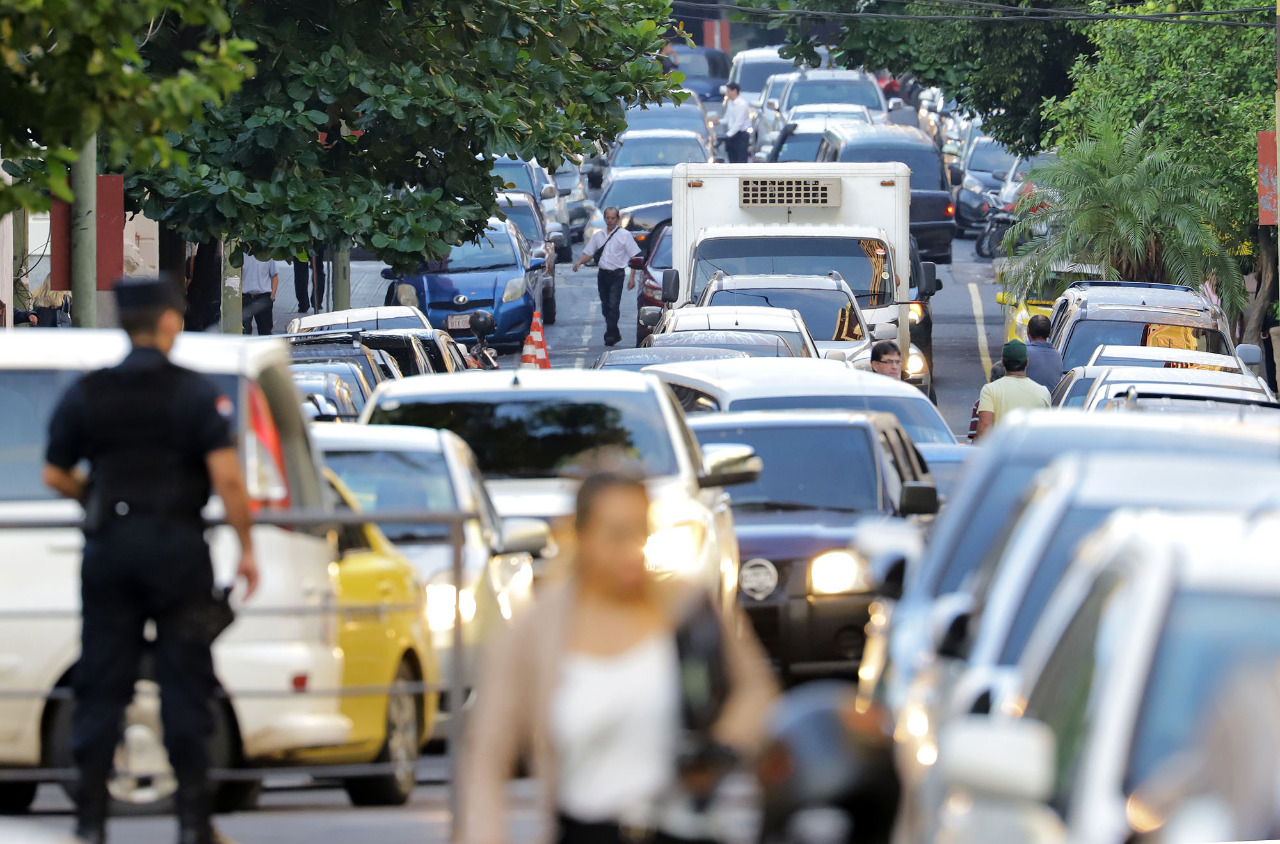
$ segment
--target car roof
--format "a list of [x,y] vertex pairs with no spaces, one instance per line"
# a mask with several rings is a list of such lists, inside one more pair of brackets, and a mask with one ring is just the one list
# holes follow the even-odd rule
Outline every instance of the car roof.
[[686,323],[705,324],[705,330],[739,330],[746,331],[775,329],[803,325],[803,320],[795,310],[760,306],[708,306],[702,307],[690,306],[671,312],[669,324],[676,327]]
[[843,146],[879,146],[890,145],[915,146],[937,150],[936,145],[926,134],[916,127],[892,124],[869,124],[857,122],[842,121],[832,123],[828,130]]
[[1280,461],[1266,461],[1243,455],[1238,456],[1154,453],[1134,454],[1072,454],[1057,461],[1044,477],[1046,483],[1056,482],[1052,473],[1062,471],[1074,474],[1075,480],[1071,496],[1078,506],[1180,507],[1203,509],[1206,503],[1205,491],[1212,488],[1216,505],[1248,506],[1268,500],[1280,486]]
[[1095,384],[1095,390],[1107,385],[1124,384],[1151,385],[1167,385],[1215,387],[1261,393],[1265,391],[1260,381],[1251,373],[1239,373],[1183,368],[1158,368],[1134,366],[1113,366],[1107,368]]
[[863,105],[848,103],[809,103],[793,106],[791,110],[792,115],[798,112],[824,112],[837,113],[841,112],[858,113],[869,113],[870,109]]
[[1237,357],[1194,350],[1148,346],[1103,345],[1096,348],[1090,364],[1091,366],[1108,366],[1105,361],[1098,363],[1102,358],[1108,357],[1144,360],[1231,367],[1238,371],[1243,369],[1241,362]]
[[789,126],[794,126],[788,137],[799,135],[822,135],[835,126],[850,123],[861,125],[871,125],[863,121],[830,116],[806,116],[800,115],[792,118],[789,122]]
[[[121,330],[97,329],[76,329],[55,331],[0,331],[0,369],[59,369],[84,371],[113,365],[124,359],[129,350],[128,336]],[[269,337],[243,337],[201,332],[181,332],[176,339],[170,358],[179,365],[207,374],[238,374],[255,376],[270,364],[286,365],[290,363],[288,346],[282,339]]]
[[754,289],[795,289],[844,290],[848,285],[840,279],[825,275],[812,275],[758,274],[744,275],[714,277],[707,285],[714,286],[717,290]]
[[704,139],[700,134],[691,130],[675,129],[627,129],[616,138],[620,144],[630,140],[682,140],[693,139],[700,142]]
[[909,384],[870,372],[859,371],[837,361],[809,358],[753,358],[745,360],[728,360],[681,363],[649,367],[645,371],[666,380],[701,390],[727,396],[735,400],[751,398],[803,396],[834,394],[897,396],[927,400],[919,390]]
[[[730,344],[738,346],[749,346],[770,347],[776,350],[785,345],[790,348],[781,337],[769,332],[755,329],[733,330],[702,329],[678,331],[651,335],[649,341],[652,345],[646,348],[669,348],[673,347],[694,348],[705,348],[719,344]],[[703,357],[697,360],[717,359]],[[794,355],[796,350],[791,350]]]
[[421,320],[421,313],[416,307],[397,305],[387,306],[379,306],[355,308],[332,312],[312,314],[298,317],[295,322],[295,331],[307,332],[326,327],[342,327],[354,321],[411,317],[416,316]]
[[1174,307],[1204,309],[1215,308],[1204,296],[1194,289],[1183,285],[1153,284],[1135,282],[1090,280],[1071,283],[1064,292],[1064,297],[1087,301],[1090,306],[1108,304],[1147,307]]
[[377,397],[383,401],[391,399],[409,400],[450,394],[505,393],[514,397],[521,391],[542,393],[547,391],[565,394],[584,392],[621,392],[640,393],[653,391],[656,383],[650,378],[638,373],[612,371],[567,369],[544,370],[525,369],[490,371],[473,371],[417,376],[382,382]]
[[641,167],[622,168],[615,170],[611,170],[607,179],[607,186],[619,182],[632,180],[651,179],[663,179],[670,180],[673,167],[643,166]]
[[685,346],[662,346],[607,350],[601,357],[602,367],[632,365],[653,365],[658,363],[697,360],[740,358],[749,357],[745,352],[711,347]]
[[823,80],[828,79],[863,79],[875,82],[875,77],[861,70],[851,69],[828,68],[826,69],[807,69],[799,71],[802,78]]
[[864,411],[816,410],[769,410],[759,411],[690,414],[686,419],[691,430],[709,429],[795,426],[816,427],[849,427],[857,425],[875,425],[877,421],[883,426],[894,427],[898,425],[896,417],[888,413]]
[[[865,225],[770,223],[710,226],[701,230],[698,237],[699,242],[719,237],[794,237],[801,238],[824,237],[848,237],[862,239],[874,239],[887,242],[888,237],[884,229]],[[906,165],[900,165],[903,169],[902,177],[907,177]]]
[[340,449],[355,450],[374,450],[380,448],[400,448],[441,453],[445,446],[445,433],[435,429],[412,426],[388,425],[368,425],[337,423],[313,423],[310,428],[314,440],[321,450],[332,451]]
[[1230,417],[1173,414],[1156,416],[1122,413],[1092,413],[1077,409],[1060,408],[1049,412],[1017,410],[1007,415],[990,435],[993,440],[982,450],[997,456],[1002,463],[1020,454],[1057,456],[1076,447],[1088,451],[1133,447],[1154,446],[1157,442],[1169,444],[1170,449],[1177,447],[1212,448],[1213,443],[1234,441],[1233,447],[1249,447],[1264,453],[1274,450],[1280,458],[1280,419],[1275,423],[1254,419],[1243,421]]

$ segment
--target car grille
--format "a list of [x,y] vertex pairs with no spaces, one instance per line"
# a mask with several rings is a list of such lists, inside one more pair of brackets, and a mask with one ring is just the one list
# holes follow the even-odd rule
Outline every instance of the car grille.
[[785,605],[768,604],[757,607],[745,607],[746,613],[762,646],[770,657],[778,658],[781,646],[781,615],[785,610]]
[[451,300],[441,301],[434,301],[430,303],[429,308],[433,310],[463,312],[467,312],[481,308],[492,308],[494,304],[494,299],[470,299],[464,304],[457,304]]

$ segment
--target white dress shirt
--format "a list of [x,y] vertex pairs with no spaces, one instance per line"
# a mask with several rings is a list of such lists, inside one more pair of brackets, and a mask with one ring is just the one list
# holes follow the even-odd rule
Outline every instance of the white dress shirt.
[[598,258],[597,265],[600,269],[609,270],[626,269],[630,258],[640,254],[640,250],[631,233],[620,224],[611,232],[607,230],[597,231],[589,240],[584,248],[584,254],[593,255],[603,247],[603,252]]
[[242,270],[242,293],[251,294],[272,293],[272,285],[271,278],[279,274],[275,260],[263,262],[250,255],[245,255]]
[[722,119],[725,125],[727,137],[748,131],[750,124],[749,108],[742,96],[727,100]]

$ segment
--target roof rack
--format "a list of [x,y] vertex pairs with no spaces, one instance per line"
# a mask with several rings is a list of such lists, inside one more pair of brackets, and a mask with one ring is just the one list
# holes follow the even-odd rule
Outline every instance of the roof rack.
[[292,346],[330,344],[348,342],[354,347],[360,346],[364,329],[358,328],[343,328],[339,329],[329,329],[281,335]]
[[1138,282],[1119,280],[1090,280],[1086,279],[1070,283],[1067,288],[1085,290],[1097,287],[1108,287],[1115,288],[1120,287],[1170,290],[1197,293],[1196,289],[1185,285],[1162,283]]

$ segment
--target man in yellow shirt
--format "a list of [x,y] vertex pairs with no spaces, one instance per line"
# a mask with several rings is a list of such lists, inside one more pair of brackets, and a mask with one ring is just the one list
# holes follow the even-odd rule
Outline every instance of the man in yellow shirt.
[[1051,398],[1048,389],[1027,377],[1026,371],[1028,359],[1027,347],[1019,340],[1012,340],[1003,346],[1002,361],[1006,372],[1005,376],[983,386],[980,393],[978,408],[978,420],[975,440],[980,438],[1008,413],[1017,409],[1048,409],[1051,405]]

